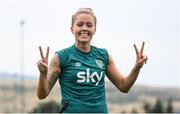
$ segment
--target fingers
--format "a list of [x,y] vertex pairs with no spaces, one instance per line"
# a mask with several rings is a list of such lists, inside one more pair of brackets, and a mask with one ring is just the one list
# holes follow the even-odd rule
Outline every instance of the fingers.
[[146,57],[145,55],[145,65],[147,63],[148,59],[147,55]]
[[145,64],[147,63],[147,58],[148,60],[147,56],[143,56],[143,57],[139,59],[136,63],[136,67],[140,68]]
[[39,46],[40,55],[42,59],[38,61],[37,66],[38,64],[38,68],[41,73],[47,73],[48,69],[48,63],[49,49],[49,45],[47,48],[45,59],[44,56],[41,46]]
[[48,45],[46,53],[45,59],[44,56],[41,46],[39,46],[40,54],[43,62],[49,61],[48,60],[49,52],[49,50],[50,49]]
[[46,64],[41,60],[37,62],[38,68],[41,73],[47,73],[48,69],[48,65]]
[[49,47],[48,45],[46,55],[45,59],[48,60],[49,52]]
[[135,49],[136,54],[138,57],[139,53],[139,52],[136,45],[134,43],[133,45]]
[[145,42],[143,40],[140,52],[140,53],[142,57],[143,53]]
[[39,66],[43,66],[48,67],[48,65],[41,60],[39,61],[38,61],[37,65]]
[[42,60],[44,60],[44,57],[41,46],[39,46],[39,49]]
[[140,57],[140,59],[143,55],[143,53],[145,42],[143,41],[141,46],[140,53],[136,45],[134,44],[133,43],[136,53],[136,55]]
[[136,61],[136,63],[139,65],[137,66],[141,66],[142,67],[145,62],[146,65],[148,58],[148,57],[144,55],[143,56],[143,52],[145,43],[143,40],[141,47],[139,51],[137,47],[134,43],[133,45],[135,49],[137,58]]

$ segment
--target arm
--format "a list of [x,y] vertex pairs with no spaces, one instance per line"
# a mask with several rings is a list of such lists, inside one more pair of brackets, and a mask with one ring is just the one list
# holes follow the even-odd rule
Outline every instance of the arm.
[[144,43],[143,41],[143,45],[142,45],[140,53],[139,52],[137,49],[136,45],[134,45],[134,46],[136,53],[137,57],[136,59],[136,63],[132,70],[131,71],[128,76],[125,76],[120,73],[115,64],[112,57],[109,54],[109,64],[108,64],[106,72],[107,76],[112,83],[121,91],[125,93],[127,93],[133,85],[134,84],[143,65],[146,61],[147,59],[148,58],[141,53],[143,53]]
[[61,70],[59,66],[59,61],[58,56],[59,55],[55,54],[51,61],[50,66],[49,64],[49,69],[47,65],[48,62],[46,62],[47,58],[44,60],[43,59],[38,62],[38,66],[40,73],[39,80],[37,88],[37,95],[39,99],[43,99],[47,97],[49,94],[51,90],[55,84],[61,71]]

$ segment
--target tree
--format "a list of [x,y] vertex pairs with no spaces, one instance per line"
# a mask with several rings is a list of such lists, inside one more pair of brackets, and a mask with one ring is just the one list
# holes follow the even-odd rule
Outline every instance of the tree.
[[166,112],[168,113],[172,113],[173,111],[172,103],[172,99],[168,99],[167,107],[167,111]]
[[163,106],[161,100],[158,98],[156,101],[154,108],[152,109],[152,113],[163,113]]
[[56,102],[52,101],[49,102],[45,103],[43,103],[39,104],[36,108],[33,109],[31,113],[58,113],[59,111],[59,106]]
[[151,108],[149,103],[148,102],[144,102],[144,103],[143,107],[146,113],[151,113]]

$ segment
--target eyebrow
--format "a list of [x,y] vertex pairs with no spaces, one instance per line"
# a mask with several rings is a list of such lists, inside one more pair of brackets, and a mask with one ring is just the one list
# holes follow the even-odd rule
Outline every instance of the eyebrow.
[[[77,21],[77,23],[84,23],[86,22],[83,22],[84,21]],[[92,24],[94,22],[87,22],[86,23],[87,24]]]

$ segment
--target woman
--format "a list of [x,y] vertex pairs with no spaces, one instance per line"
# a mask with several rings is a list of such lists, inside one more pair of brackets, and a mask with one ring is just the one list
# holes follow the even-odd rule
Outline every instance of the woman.
[[40,72],[39,81],[37,89],[37,95],[39,99],[43,99],[47,97],[53,87],[58,79],[61,87],[62,100],[61,103],[61,112],[69,113],[74,112],[78,113],[79,112],[88,113],[86,112],[95,113],[107,113],[108,111],[106,102],[105,89],[105,74],[113,84],[122,92],[127,93],[133,85],[136,80],[141,68],[147,60],[147,57],[143,55],[144,43],[143,41],[140,51],[137,48],[135,44],[134,45],[135,51],[137,56],[135,65],[129,75],[127,76],[122,75],[120,71],[117,68],[112,58],[105,49],[99,48],[91,45],[91,41],[96,31],[96,17],[93,12],[91,8],[81,8],[72,16],[72,20],[71,31],[75,38],[75,44],[71,46],[60,51],[56,52],[48,68],[48,61],[49,47],[47,48],[46,57],[44,57],[41,47],[39,47],[40,51],[41,59],[38,63],[38,67]]

